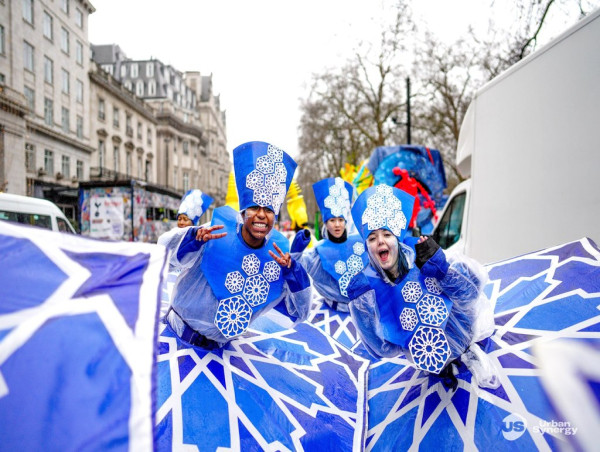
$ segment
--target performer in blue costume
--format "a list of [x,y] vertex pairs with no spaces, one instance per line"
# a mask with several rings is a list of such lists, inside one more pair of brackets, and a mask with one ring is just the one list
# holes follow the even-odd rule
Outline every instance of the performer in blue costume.
[[[348,288],[351,300],[350,311],[364,345],[371,354],[377,357],[393,357],[404,353],[417,368],[433,374],[440,374],[449,363],[465,354],[463,362],[472,364],[475,369],[479,357],[486,359],[473,343],[483,328],[477,320],[480,311],[485,305],[485,295],[479,299],[488,276],[482,266],[465,256],[456,256],[449,260],[434,239],[421,236],[415,247],[416,255],[403,241],[413,209],[414,197],[398,189],[382,184],[366,189],[356,201],[352,209],[353,219],[367,246],[370,265],[352,280]],[[487,324],[489,335],[494,331]],[[479,377],[494,378],[480,373]]]
[[[183,198],[177,213],[177,227],[174,228],[162,234],[158,239],[157,243],[166,247],[173,257],[173,251],[181,238],[177,228],[184,228],[192,226],[198,226],[200,219],[214,199],[199,189],[193,189],[186,192]],[[162,287],[161,295],[160,318],[165,316],[170,306],[171,295],[174,284],[181,270],[178,266],[170,262],[169,267],[169,271]]]
[[307,230],[299,231],[291,247],[292,255],[306,270],[312,278],[313,286],[332,309],[348,313],[348,304],[350,300],[347,295],[347,287],[353,276],[361,271],[369,261],[361,236],[357,234],[348,234],[348,223],[350,219],[350,207],[353,196],[353,186],[339,177],[325,179],[313,184],[313,191],[324,221],[323,238],[313,248],[307,251],[303,251],[310,240],[310,234],[306,234]]
[[304,269],[290,257],[287,239],[272,227],[284,200],[296,167],[294,160],[279,148],[263,142],[249,142],[239,146],[232,152],[240,209],[239,213],[227,206],[215,209],[210,226],[181,229],[172,260],[182,271],[175,285],[172,304],[167,316],[167,323],[180,338],[194,345],[211,349],[219,347],[244,333],[253,320],[283,301],[288,314],[298,320],[305,320],[309,312],[311,290],[309,278]]

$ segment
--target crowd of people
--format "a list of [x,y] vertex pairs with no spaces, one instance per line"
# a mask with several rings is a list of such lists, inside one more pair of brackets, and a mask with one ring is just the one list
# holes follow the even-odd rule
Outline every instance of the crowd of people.
[[473,360],[475,342],[482,329],[478,318],[485,298],[481,293],[487,277],[484,267],[463,255],[447,256],[430,236],[414,238],[408,233],[416,198],[405,191],[383,184],[370,187],[356,197],[353,186],[339,177],[328,178],[313,184],[313,190],[323,221],[322,240],[315,242],[308,229],[301,229],[291,241],[274,227],[294,175],[296,163],[286,152],[266,142],[248,142],[233,150],[233,163],[240,211],[224,206],[214,209],[211,221],[200,226],[198,221],[212,200],[196,189],[187,193],[179,210],[177,227],[160,237],[159,242],[169,250],[169,264],[174,286],[170,297],[164,297],[161,311],[166,327],[193,346],[214,350],[243,335],[255,319],[276,307],[298,323],[307,320],[313,295],[317,294],[333,310],[349,313],[368,352],[377,358],[404,355],[419,369],[437,375],[447,372],[449,363],[463,356]]

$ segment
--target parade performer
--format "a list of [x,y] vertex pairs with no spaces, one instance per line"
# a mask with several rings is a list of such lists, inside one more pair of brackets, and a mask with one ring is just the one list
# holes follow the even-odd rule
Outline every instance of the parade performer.
[[[393,357],[404,353],[417,368],[433,374],[440,374],[454,360],[465,354],[463,362],[475,368],[479,357],[487,358],[473,342],[484,338],[479,336],[493,333],[493,325],[484,325],[477,319],[487,300],[481,291],[487,280],[487,273],[481,265],[465,256],[454,256],[450,260],[432,238],[421,236],[415,247],[416,255],[403,241],[414,206],[414,197],[398,189],[383,184],[368,188],[357,199],[352,209],[353,219],[366,244],[370,263],[364,271],[354,277],[347,290],[351,299],[350,311],[360,336],[368,351],[375,357]],[[482,371],[476,376],[490,385],[494,377]]]
[[166,232],[159,237],[157,243],[165,246],[169,248],[173,237],[178,228],[183,228],[191,226],[198,226],[200,219],[213,201],[213,198],[198,189],[193,189],[187,191],[183,198],[177,213],[177,228],[173,228],[171,231]]
[[351,219],[350,212],[350,206],[353,195],[353,186],[339,177],[325,179],[313,184],[313,191],[324,222],[323,237],[313,248],[307,251],[303,251],[310,238],[310,233],[306,229],[298,232],[291,247],[292,255],[306,270],[312,278],[313,286],[332,309],[348,313],[348,304],[350,300],[347,295],[347,286],[353,276],[361,271],[368,262],[368,257],[361,236],[357,234],[348,234],[348,224]]
[[209,349],[216,348],[243,334],[255,318],[283,302],[288,314],[295,319],[304,320],[309,313],[311,289],[309,279],[304,269],[293,260],[288,252],[288,241],[273,226],[292,179],[296,164],[293,159],[279,148],[263,142],[248,142],[233,150],[233,161],[240,208],[240,213],[226,206],[215,209],[210,226],[181,229],[172,260],[182,271],[175,285],[172,304],[167,316],[167,323],[179,337],[191,344]]

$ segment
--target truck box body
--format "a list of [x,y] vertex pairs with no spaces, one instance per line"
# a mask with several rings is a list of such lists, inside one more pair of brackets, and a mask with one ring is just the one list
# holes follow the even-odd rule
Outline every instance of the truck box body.
[[[475,95],[462,124],[457,152],[457,164],[463,175],[471,178],[465,205],[460,236],[450,240],[458,250],[485,263],[489,263],[584,237],[600,242],[600,9],[579,22],[547,45],[518,63],[480,89]],[[447,223],[443,217],[452,204],[453,191],[434,233],[434,238],[444,241],[444,233],[439,229]]]

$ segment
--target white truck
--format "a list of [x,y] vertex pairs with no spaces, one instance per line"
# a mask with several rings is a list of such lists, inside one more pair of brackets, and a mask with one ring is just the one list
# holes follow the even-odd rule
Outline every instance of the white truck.
[[600,10],[596,10],[545,46],[513,66],[477,91],[469,107],[461,127],[457,151],[457,164],[462,176],[469,178],[453,190],[436,225],[432,235],[444,249],[461,251],[483,263],[492,263],[587,236],[600,245]]

